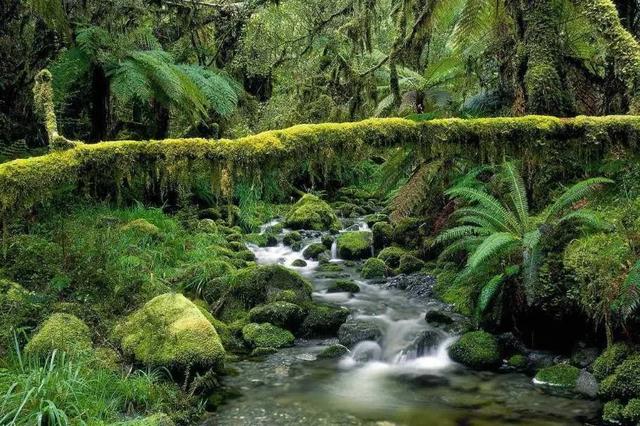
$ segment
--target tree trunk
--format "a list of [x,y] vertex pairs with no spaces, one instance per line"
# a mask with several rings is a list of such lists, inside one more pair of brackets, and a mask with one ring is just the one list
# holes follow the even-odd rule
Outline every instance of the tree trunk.
[[156,139],[164,139],[167,137],[169,128],[169,110],[158,102],[159,101],[153,100],[153,108],[155,120],[155,127],[153,137]]
[[532,114],[544,114],[566,116],[575,114],[575,110],[573,100],[567,86],[562,60],[560,56],[561,48],[558,43],[559,17],[554,7],[552,0],[528,0],[522,2],[524,26],[524,47],[526,58],[526,71],[524,75],[524,92],[526,100],[526,112]]
[[91,129],[90,140],[94,142],[99,141],[106,140],[109,124],[110,107],[109,103],[110,99],[110,93],[109,82],[103,68],[99,66],[94,66],[92,72],[91,95],[91,105],[90,109]]
[[614,4],[611,0],[580,0],[577,4],[581,7],[582,13],[587,17],[598,33],[607,43],[609,52],[616,60],[618,73],[623,80],[627,82],[630,99],[629,113],[640,114],[640,46],[631,34],[623,27]]

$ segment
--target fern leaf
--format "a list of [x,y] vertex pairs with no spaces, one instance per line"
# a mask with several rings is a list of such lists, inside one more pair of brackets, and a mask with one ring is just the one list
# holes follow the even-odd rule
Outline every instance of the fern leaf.
[[509,196],[516,212],[523,230],[527,228],[529,219],[529,210],[525,187],[523,180],[520,174],[516,169],[515,165],[511,162],[506,162],[503,166],[504,173],[510,190]]
[[483,232],[482,228],[474,226],[458,226],[444,231],[435,238],[435,243],[439,244],[441,243],[459,239],[466,236],[473,235],[478,235]]
[[537,228],[536,230],[526,233],[523,239],[523,245],[524,249],[523,254],[523,282],[526,296],[529,304],[533,302],[534,298],[535,286],[538,281],[538,273],[541,260],[541,251],[540,246],[541,232]]
[[501,289],[505,278],[503,274],[500,274],[495,276],[484,285],[479,296],[478,301],[477,308],[479,313],[484,313],[490,305],[497,295]]
[[595,230],[607,230],[611,228],[611,224],[602,219],[593,211],[586,209],[579,209],[581,210],[574,211],[567,214],[558,220],[558,224],[562,224],[566,222],[574,221],[581,225],[585,225]]
[[472,270],[477,268],[484,263],[490,261],[495,256],[499,254],[504,254],[510,251],[520,240],[514,235],[510,233],[503,232],[499,233],[495,233],[487,237],[477,249],[473,253],[468,260],[467,265]]
[[453,188],[447,191],[446,194],[455,198],[460,198],[468,201],[477,203],[485,210],[487,214],[493,216],[496,220],[500,221],[503,227],[517,233],[521,232],[521,227],[513,213],[509,211],[493,196],[483,191],[471,188],[462,187],[460,188]]
[[547,220],[552,219],[570,207],[574,203],[592,194],[600,186],[604,184],[610,184],[614,182],[606,178],[597,177],[581,181],[577,183],[568,189],[550,206],[544,212],[543,217]]

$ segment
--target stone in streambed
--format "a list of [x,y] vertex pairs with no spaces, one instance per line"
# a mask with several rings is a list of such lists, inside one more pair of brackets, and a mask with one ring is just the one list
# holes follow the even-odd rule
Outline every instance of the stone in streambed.
[[449,356],[455,361],[474,369],[482,370],[483,369],[493,369],[500,365],[501,361],[498,346],[497,339],[492,335],[483,331],[476,331],[464,334],[454,343],[448,348]]
[[372,236],[371,232],[365,231],[351,231],[349,232],[345,232],[338,236],[337,241],[337,248],[340,258],[354,260],[362,259],[370,257],[372,253]]
[[343,292],[356,293],[360,292],[360,288],[357,283],[351,280],[343,279],[337,279],[334,284],[327,289],[327,293],[334,293]]
[[370,322],[357,320],[347,322],[341,325],[338,331],[338,337],[340,344],[350,348],[354,347],[358,343],[364,341],[377,341],[382,337],[382,333],[376,325]]
[[334,344],[325,349],[317,355],[317,359],[335,359],[340,358],[346,355],[350,352],[348,348],[343,345],[339,344]]

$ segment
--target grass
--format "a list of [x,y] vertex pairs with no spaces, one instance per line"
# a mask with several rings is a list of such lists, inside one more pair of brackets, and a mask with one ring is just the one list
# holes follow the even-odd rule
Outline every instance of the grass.
[[66,354],[54,351],[46,359],[24,356],[18,348],[15,353],[2,361],[0,369],[0,424],[13,426],[28,425],[60,426],[122,421],[131,418],[161,412],[170,412],[179,411],[184,404],[184,397],[177,386],[163,381],[159,371],[137,371],[127,375],[96,366],[94,359],[71,359]]

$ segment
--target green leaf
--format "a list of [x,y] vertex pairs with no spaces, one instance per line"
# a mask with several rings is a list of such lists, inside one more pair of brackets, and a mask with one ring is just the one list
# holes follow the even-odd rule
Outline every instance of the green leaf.
[[504,281],[505,275],[501,274],[493,277],[482,289],[479,297],[477,306],[480,313],[484,313],[487,309],[500,290]]
[[493,234],[487,237],[482,243],[474,252],[470,257],[467,264],[469,268],[474,269],[481,265],[483,263],[491,260],[491,257],[508,252],[512,249],[514,245],[518,243],[519,239],[511,233],[502,232]]

